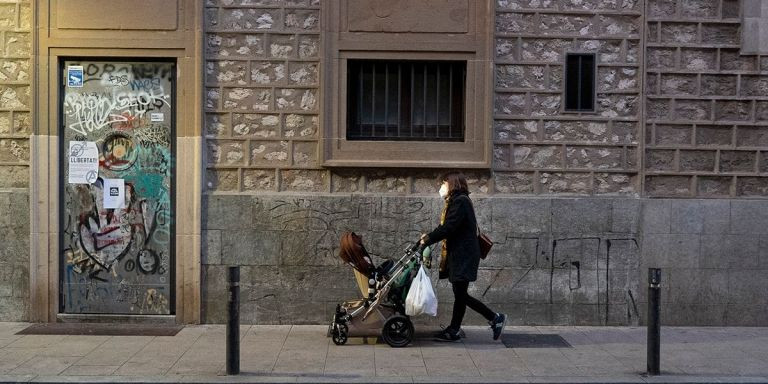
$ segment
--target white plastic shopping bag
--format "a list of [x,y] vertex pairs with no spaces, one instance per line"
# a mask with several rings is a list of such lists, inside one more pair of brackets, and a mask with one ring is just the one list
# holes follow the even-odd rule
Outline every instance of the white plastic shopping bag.
[[433,316],[437,316],[437,300],[433,290],[431,281],[423,266],[421,266],[419,272],[412,282],[406,298],[405,309],[406,315],[413,316],[422,314],[426,314]]

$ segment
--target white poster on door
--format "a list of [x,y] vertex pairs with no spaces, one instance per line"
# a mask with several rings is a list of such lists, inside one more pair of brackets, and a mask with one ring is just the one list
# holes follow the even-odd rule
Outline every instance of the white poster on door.
[[109,209],[125,208],[125,192],[124,179],[103,179],[104,183],[103,187],[104,199],[104,208]]
[[70,141],[69,146],[68,159],[69,157],[68,183],[73,184],[92,184],[98,179],[99,161],[99,153],[98,148],[95,142],[87,141]]

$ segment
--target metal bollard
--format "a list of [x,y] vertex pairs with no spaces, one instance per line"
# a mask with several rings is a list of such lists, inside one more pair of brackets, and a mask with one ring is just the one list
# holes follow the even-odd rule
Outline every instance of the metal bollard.
[[647,375],[660,375],[660,293],[661,269],[657,268],[649,268],[648,283],[649,283],[648,292],[648,317],[647,322],[648,326],[647,335]]
[[239,342],[239,310],[240,292],[239,288],[240,270],[239,266],[228,267],[228,320],[226,332],[226,371],[227,375],[236,375],[240,373]]

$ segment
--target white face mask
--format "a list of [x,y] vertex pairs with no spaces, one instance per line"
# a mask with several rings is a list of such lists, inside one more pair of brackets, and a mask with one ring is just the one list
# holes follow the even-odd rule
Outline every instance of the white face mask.
[[443,183],[440,188],[439,190],[439,194],[441,198],[445,199],[448,194],[448,187],[446,183]]

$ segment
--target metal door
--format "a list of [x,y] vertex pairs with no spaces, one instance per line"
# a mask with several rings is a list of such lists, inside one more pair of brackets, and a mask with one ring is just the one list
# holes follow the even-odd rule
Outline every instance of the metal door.
[[174,208],[175,64],[171,62],[143,61],[84,60],[64,60],[60,69],[62,84],[59,111],[60,116],[61,192],[61,309],[63,313],[84,314],[172,314],[174,306]]

